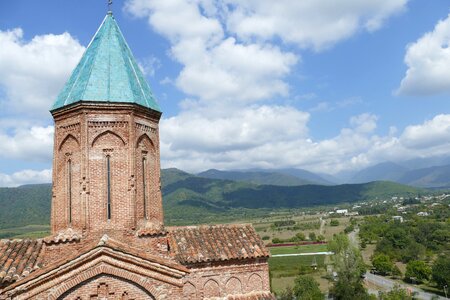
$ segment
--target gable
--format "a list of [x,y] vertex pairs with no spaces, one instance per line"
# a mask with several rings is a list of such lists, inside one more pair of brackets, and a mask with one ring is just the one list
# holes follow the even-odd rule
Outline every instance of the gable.
[[173,293],[177,295],[182,288],[182,279],[189,271],[184,267],[169,260],[147,254],[139,255],[139,251],[135,251],[131,248],[118,242],[112,241],[102,238],[99,244],[89,250],[74,257],[65,258],[47,266],[12,284],[0,291],[0,295],[19,296],[24,299],[42,297],[54,300],[66,293],[78,293],[78,289],[84,289],[84,285],[98,278],[113,278],[109,280],[99,280],[99,284],[103,282],[116,290],[114,293],[130,293],[127,289],[115,287],[131,284],[135,292],[141,290],[158,299],[163,298]]

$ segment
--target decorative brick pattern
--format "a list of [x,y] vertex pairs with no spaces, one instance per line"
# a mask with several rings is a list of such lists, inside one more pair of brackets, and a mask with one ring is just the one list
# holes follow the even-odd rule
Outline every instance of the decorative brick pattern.
[[204,284],[203,289],[203,293],[205,298],[219,297],[221,293],[219,285],[215,280],[211,279],[210,279]]
[[243,293],[241,281],[237,278],[236,277],[232,277],[227,281],[226,286],[226,294],[231,295],[237,294],[241,294]]
[[155,299],[152,295],[142,288],[125,280],[108,275],[101,275],[79,285],[71,289],[61,296],[64,299],[95,300],[125,300],[148,299]]
[[[54,112],[55,124],[55,152],[53,180],[52,222],[52,232],[54,236],[69,228],[87,235],[91,232],[114,231],[131,232],[137,228],[144,229],[149,228],[153,235],[157,231],[163,232],[163,217],[160,182],[159,146],[158,129],[159,113],[130,104],[109,104],[85,105],[81,104],[64,112]],[[106,158],[110,158],[110,219],[107,212],[108,179]],[[146,186],[145,201],[146,212],[144,211],[144,177]],[[146,160],[145,175],[142,164],[144,156]],[[71,165],[70,174],[68,167],[69,160]]]

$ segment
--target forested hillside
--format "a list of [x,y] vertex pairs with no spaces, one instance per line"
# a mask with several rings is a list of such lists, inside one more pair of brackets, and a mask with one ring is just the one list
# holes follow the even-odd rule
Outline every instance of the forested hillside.
[[[219,221],[220,218],[231,219],[257,215],[263,212],[279,209],[310,207],[320,205],[332,205],[340,203],[348,203],[394,196],[416,196],[422,190],[391,182],[375,182],[363,184],[351,184],[331,186],[313,185],[289,186],[259,185],[245,182],[198,177],[176,169],[167,169],[162,171],[163,201],[166,224],[187,224]],[[32,224],[48,224],[50,217],[50,208],[51,188],[49,184],[23,186],[16,188],[0,188],[0,228],[17,227]]]

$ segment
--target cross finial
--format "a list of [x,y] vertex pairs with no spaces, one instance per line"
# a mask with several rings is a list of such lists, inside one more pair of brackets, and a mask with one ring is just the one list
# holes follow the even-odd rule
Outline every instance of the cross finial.
[[111,8],[112,4],[112,0],[108,0],[108,14],[112,15],[110,14],[112,14],[112,9]]

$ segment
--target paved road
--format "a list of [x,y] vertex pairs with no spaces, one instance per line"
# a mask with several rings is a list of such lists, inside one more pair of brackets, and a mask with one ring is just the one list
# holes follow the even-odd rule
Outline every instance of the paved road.
[[271,256],[274,257],[279,257],[296,256],[302,256],[319,255],[331,255],[335,253],[331,252],[312,252],[310,253],[302,253],[284,254],[276,254]]
[[[389,290],[393,288],[395,284],[399,284],[399,283],[381,276],[373,274],[372,274],[368,272],[365,275],[365,280],[370,283],[378,286],[386,290]],[[418,288],[408,285],[404,284],[400,284],[401,287],[410,291],[413,292],[418,293],[414,295],[418,299],[429,300],[433,299],[437,299],[444,300],[449,298],[442,297],[434,294],[433,294],[425,292],[422,290]],[[439,297],[437,298],[432,298],[434,297]]]
[[358,238],[359,228],[357,228],[353,231],[352,231],[349,233],[348,234],[349,241],[356,247],[358,247]]

